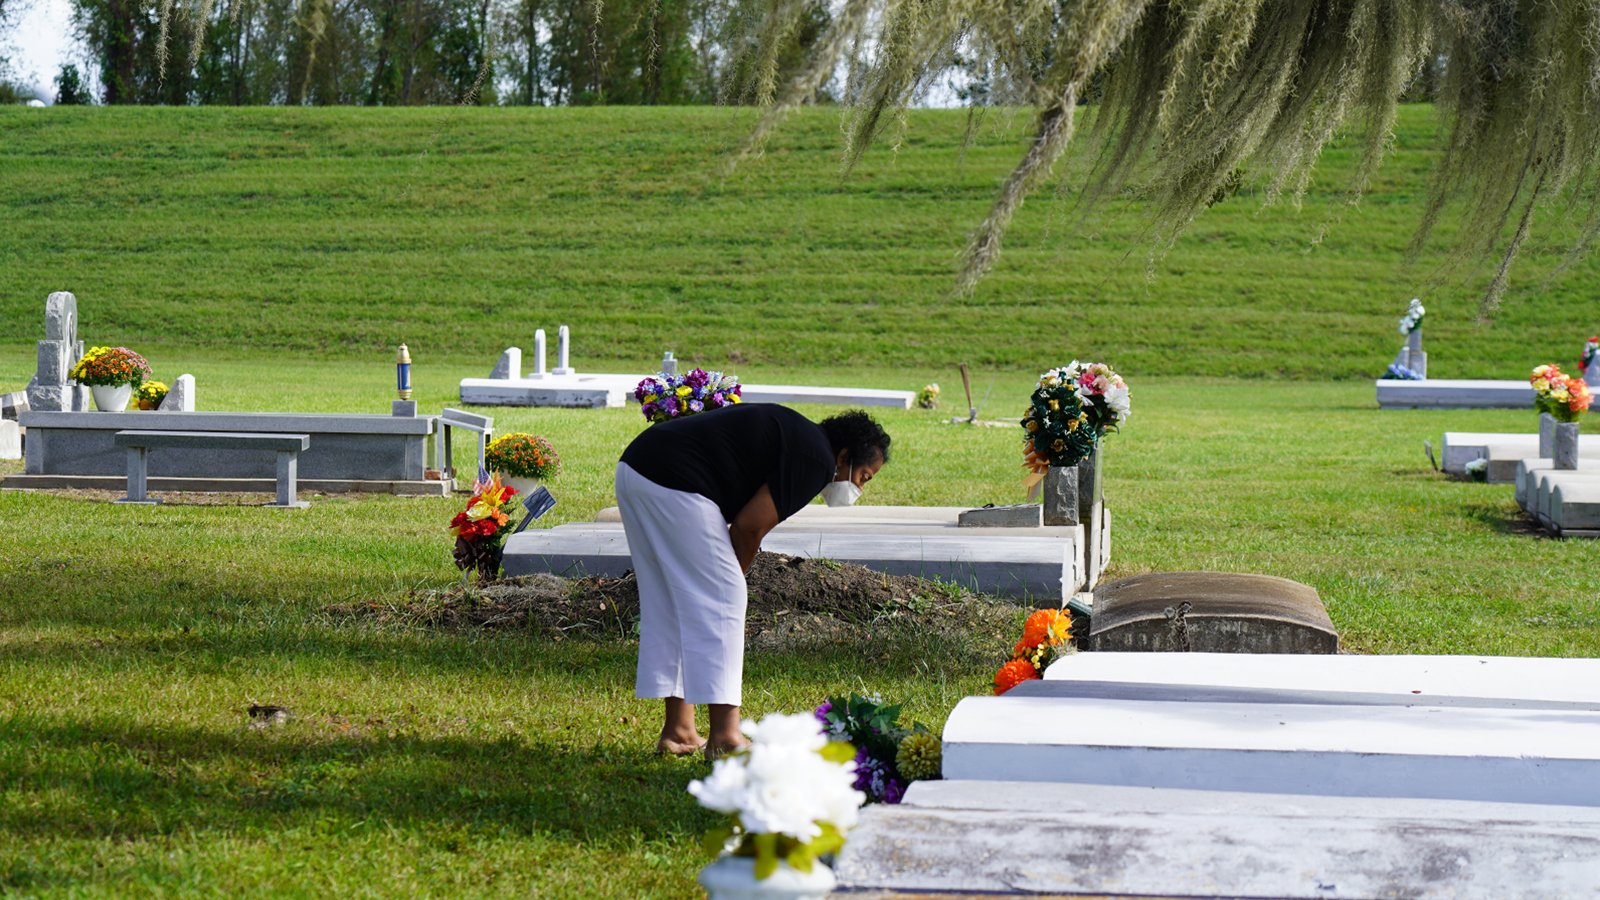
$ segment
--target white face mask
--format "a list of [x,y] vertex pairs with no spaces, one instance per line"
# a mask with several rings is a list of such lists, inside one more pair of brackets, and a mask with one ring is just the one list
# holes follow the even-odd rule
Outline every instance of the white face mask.
[[861,495],[861,489],[853,483],[853,467],[851,467],[849,476],[844,480],[831,482],[824,487],[821,496],[828,507],[845,507],[854,505]]

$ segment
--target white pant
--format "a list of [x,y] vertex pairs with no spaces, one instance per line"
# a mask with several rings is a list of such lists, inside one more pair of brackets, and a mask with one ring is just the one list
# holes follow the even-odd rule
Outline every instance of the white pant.
[[747,586],[733,549],[726,524],[717,505],[702,495],[663,488],[619,462],[616,473],[616,492],[640,594],[641,630],[635,694],[641,698],[679,697],[692,704],[740,704]]

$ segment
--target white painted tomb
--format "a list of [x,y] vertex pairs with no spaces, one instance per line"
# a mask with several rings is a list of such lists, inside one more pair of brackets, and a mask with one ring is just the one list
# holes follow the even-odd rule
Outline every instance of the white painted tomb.
[[1375,382],[1379,408],[1450,409],[1477,408],[1533,408],[1533,390],[1528,380],[1475,380],[1431,379],[1415,380],[1379,379]]
[[[587,408],[619,408],[634,400],[633,391],[646,375],[579,373],[570,365],[571,332],[565,324],[558,328],[557,367],[547,372],[544,329],[535,330],[534,343],[535,369],[524,377],[505,371],[520,362],[520,349],[513,358],[510,350],[506,351],[489,378],[469,378],[460,380],[460,401],[466,405]],[[743,402],[792,404],[807,403],[910,409],[915,397],[914,392],[861,388],[839,388],[787,385],[741,384]],[[676,364],[669,351],[662,362]]]
[[[1088,584],[1082,526],[977,528],[960,526],[957,520],[966,507],[856,506],[838,509],[812,503],[773,530],[763,542],[763,550],[786,555],[852,562],[883,573],[945,579],[984,593],[1058,605]],[[596,521],[525,532],[508,539],[502,561],[507,576],[541,573],[619,576],[632,567],[617,508],[601,509]],[[1104,554],[1109,559],[1109,535],[1103,535]]]

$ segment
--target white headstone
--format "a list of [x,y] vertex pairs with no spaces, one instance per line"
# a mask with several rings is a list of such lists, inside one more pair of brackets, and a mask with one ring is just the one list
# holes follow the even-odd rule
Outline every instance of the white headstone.
[[27,390],[30,408],[45,411],[82,411],[88,409],[88,391],[70,381],[70,372],[82,355],[83,346],[77,337],[77,310],[75,298],[70,292],[53,292],[47,298],[45,316],[46,339],[37,343],[37,370]]
[[1592,388],[1600,387],[1600,341],[1592,338],[1586,343],[1582,359],[1588,360],[1583,370],[1585,383]]
[[0,459],[9,460],[14,460],[22,458],[21,434],[18,422],[10,419],[0,419]]
[[529,378],[543,378],[547,375],[546,364],[546,335],[544,329],[536,329],[534,337],[535,370],[529,374]]
[[159,408],[160,412],[195,412],[195,381],[193,375],[185,373],[175,379]]
[[671,376],[677,375],[678,371],[677,359],[675,359],[671,350],[666,350],[661,363],[660,371],[664,374]]
[[517,347],[510,347],[503,351],[501,356],[489,377],[498,380],[507,380],[521,378],[521,362],[522,350]]
[[558,343],[557,366],[551,374],[558,375],[569,375],[574,374],[574,370],[570,367],[569,361],[570,339],[569,329],[567,325],[560,325],[558,331]]

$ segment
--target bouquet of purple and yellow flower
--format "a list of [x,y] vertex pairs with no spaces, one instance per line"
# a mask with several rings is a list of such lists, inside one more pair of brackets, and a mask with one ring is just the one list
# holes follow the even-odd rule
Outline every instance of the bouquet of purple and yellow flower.
[[742,403],[742,389],[735,376],[697,368],[682,375],[670,375],[663,373],[642,379],[633,393],[640,404],[642,414],[653,423]]

